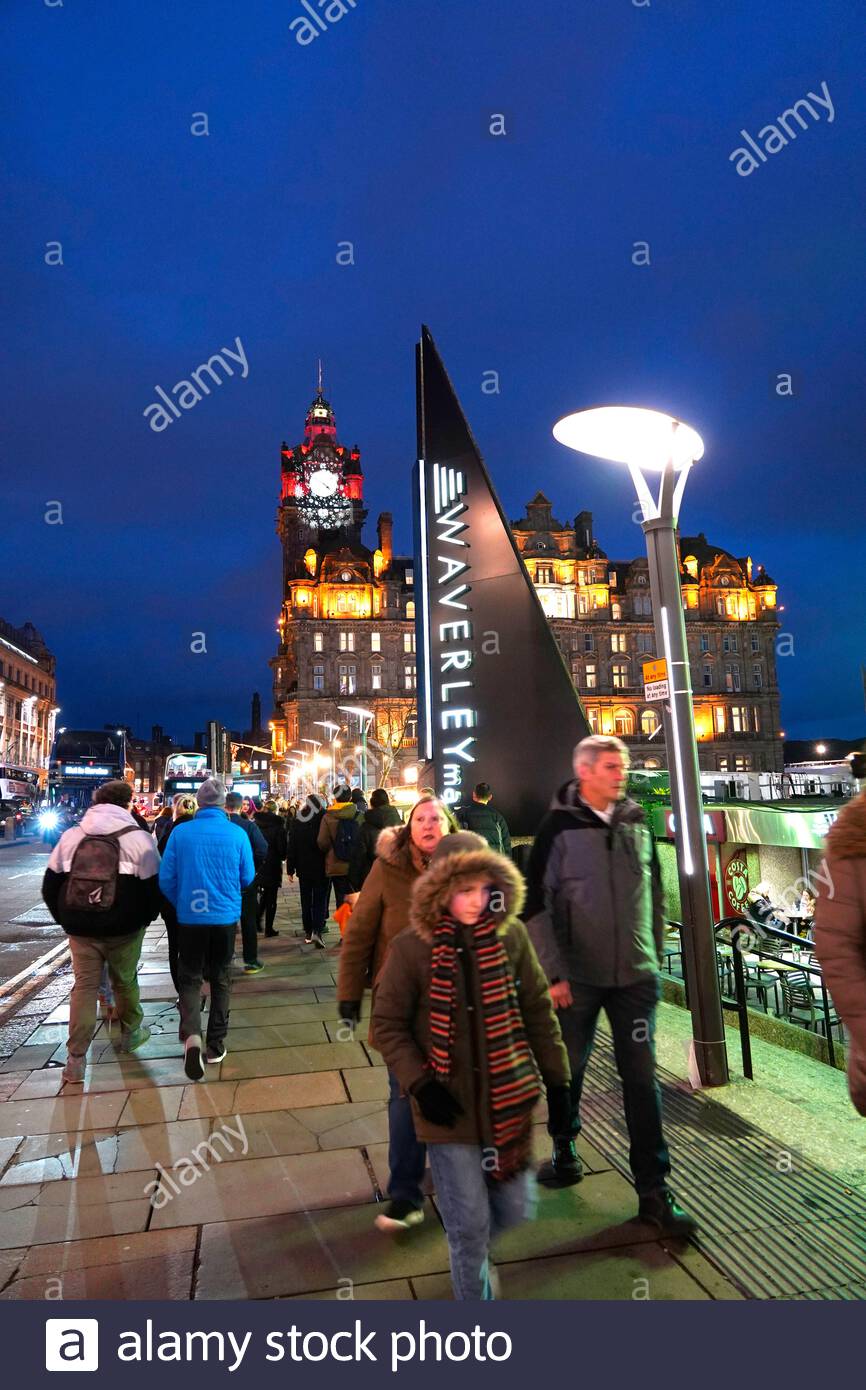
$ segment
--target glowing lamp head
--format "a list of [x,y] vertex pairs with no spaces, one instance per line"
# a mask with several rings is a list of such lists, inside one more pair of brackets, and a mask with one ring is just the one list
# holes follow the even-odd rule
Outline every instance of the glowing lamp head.
[[606,406],[579,411],[562,418],[553,427],[553,435],[560,443],[581,452],[616,462],[633,464],[646,469],[660,471],[671,461],[676,472],[701,458],[704,451],[703,440],[694,429],[664,412],[635,407]]

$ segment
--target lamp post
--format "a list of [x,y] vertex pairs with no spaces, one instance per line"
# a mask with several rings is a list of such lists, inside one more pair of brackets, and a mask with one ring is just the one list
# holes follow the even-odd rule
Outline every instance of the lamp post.
[[[703,456],[703,441],[694,429],[661,411],[615,406],[584,410],[560,419],[552,430],[558,441],[581,452],[628,465],[641,507],[647,548],[657,652],[666,659],[669,696],[663,706],[666,743],[671,766],[671,791],[677,831],[675,840],[684,931],[683,958],[692,1017],[694,1060],[702,1086],[725,1085],[729,1080],[716,956],[698,757],[676,535],[679,508],[690,467]],[[645,474],[660,474],[659,493],[654,500]]]
[[337,723],[327,720],[312,721],[318,726],[322,727],[330,732],[331,759],[331,790],[332,792],[336,784],[336,760],[335,739],[340,727]]
[[363,707],[357,706],[337,706],[343,712],[357,715],[359,719],[361,743],[361,790],[366,796],[367,784],[367,740],[369,724],[375,717],[374,712]]

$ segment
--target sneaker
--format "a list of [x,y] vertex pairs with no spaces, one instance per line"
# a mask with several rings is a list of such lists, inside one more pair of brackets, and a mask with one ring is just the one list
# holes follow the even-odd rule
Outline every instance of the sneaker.
[[575,1185],[581,1181],[584,1175],[582,1160],[577,1152],[574,1140],[569,1138],[555,1138],[551,1160],[541,1165],[537,1175],[539,1183],[549,1188],[562,1188]]
[[313,939],[312,935],[305,935],[304,938],[305,944],[309,945],[313,943]]
[[245,963],[243,967],[243,973],[250,975],[260,973],[265,967],[263,963],[259,961],[256,961],[251,963]]
[[206,1063],[213,1064],[221,1062],[227,1056],[225,1042],[215,1045],[208,1043],[205,1050],[204,1059]]
[[376,1216],[374,1224],[380,1231],[393,1232],[407,1229],[422,1223],[424,1219],[423,1208],[417,1204],[406,1200],[391,1200],[380,1214]]
[[639,1198],[639,1220],[657,1227],[661,1234],[676,1238],[685,1239],[695,1234],[698,1228],[697,1223],[678,1203],[673,1193],[667,1187]]
[[132,1053],[145,1044],[151,1036],[151,1029],[144,1025],[142,1025],[136,1029],[122,1034],[122,1050],[128,1053]]
[[185,1075],[192,1081],[198,1081],[202,1079],[205,1073],[202,1061],[202,1041],[200,1035],[194,1033],[185,1041],[184,1062]]
[[64,1083],[80,1084],[84,1082],[87,1053],[79,1055],[68,1054],[62,1075]]
[[313,941],[314,946],[318,949],[322,950],[326,949],[325,944],[321,936],[314,936]]

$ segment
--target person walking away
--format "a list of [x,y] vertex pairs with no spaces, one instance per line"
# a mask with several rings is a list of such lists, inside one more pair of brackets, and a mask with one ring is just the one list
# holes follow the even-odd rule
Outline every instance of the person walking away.
[[861,792],[839,814],[827,835],[814,918],[814,940],[824,979],[839,1015],[848,1030],[847,1069],[849,1092],[853,1105],[860,1115],[866,1115],[866,792]]
[[539,1180],[555,1186],[572,1185],[583,1176],[574,1141],[581,1128],[580,1105],[585,1071],[592,1049],[599,1012],[604,1009],[610,1024],[630,1140],[630,1164],[639,1201],[639,1216],[671,1237],[686,1237],[694,1232],[697,1224],[678,1204],[668,1184],[670,1164],[662,1126],[661,1101],[655,1066],[654,1025],[659,992],[664,925],[660,876],[654,842],[641,807],[625,797],[628,762],[628,748],[618,738],[593,735],[579,742],[574,753],[574,779],[560,788],[537,833],[528,865],[528,894],[524,915],[531,938],[548,978],[572,1068],[570,1124],[554,1138],[553,1159],[539,1172]]
[[274,937],[280,935],[274,926],[283,867],[287,854],[287,835],[283,818],[277,814],[275,801],[268,799],[262,810],[256,813],[255,822],[266,842],[267,852],[265,863],[258,872],[259,895],[258,912],[258,926],[260,931],[264,925],[264,937]]
[[255,873],[250,841],[244,830],[228,821],[225,811],[226,792],[223,782],[209,777],[197,790],[198,812],[192,821],[175,827],[169,839],[160,871],[160,888],[175,908],[178,917],[180,1033],[184,1046],[184,1069],[189,1080],[198,1081],[204,1074],[201,1028],[201,988],[204,969],[209,969],[210,1000],[205,1061],[217,1064],[225,1058],[230,1002],[231,981],[230,970],[243,890],[253,882]]
[[464,806],[458,806],[455,811],[456,820],[460,826],[482,836],[492,849],[510,858],[512,849],[510,832],[504,816],[490,804],[492,797],[492,789],[488,782],[479,782],[473,789],[471,802]]
[[349,863],[348,876],[352,892],[359,892],[374,862],[377,840],[382,829],[403,824],[398,809],[391,805],[388,793],[384,788],[377,788],[371,793],[369,809],[364,813]]
[[[178,928],[177,915],[173,904],[160,891],[160,914],[165,924],[168,949],[168,965],[173,985],[179,996],[178,957]],[[197,805],[194,794],[176,792],[168,808],[169,816],[164,822],[165,827],[158,842],[159,853],[163,854],[169,837],[176,826],[192,819],[196,813]],[[154,831],[155,837],[160,832]]]
[[176,793],[171,802],[165,802],[154,821],[151,831],[158,850],[162,854],[164,842],[175,819],[174,806],[178,799],[184,793]]
[[288,838],[287,871],[290,882],[296,875],[298,880],[303,930],[306,944],[312,944],[319,949],[325,949],[323,937],[325,929],[331,885],[325,869],[326,858],[318,843],[319,832],[326,807],[325,801],[316,793],[311,793],[292,819]]
[[360,825],[361,814],[353,801],[348,786],[335,790],[333,803],[324,815],[319,830],[318,843],[326,858],[326,872],[334,888],[336,907],[341,906],[346,896],[351,890],[348,874],[349,864]]
[[[431,856],[450,826],[443,805],[434,797],[425,797],[416,802],[405,826],[384,828],[379,835],[376,860],[355,903],[341,946],[337,988],[338,1012],[341,1020],[354,1025],[360,1017],[361,1002],[366,986],[373,985],[368,1042],[376,1048],[376,989],[393,939],[408,926],[412,889],[429,865]],[[411,1107],[393,1071],[389,1071],[389,1205],[374,1218],[377,1228],[387,1232],[412,1227],[423,1220],[422,1182],[427,1150],[416,1138]]]
[[258,876],[266,861],[268,853],[268,842],[255,822],[242,815],[243,798],[240,793],[226,792],[226,813],[230,822],[239,826],[249,839],[257,879],[242,891],[241,902],[241,933],[244,974],[256,974],[264,970],[264,965],[258,958],[258,905],[257,890]]
[[499,1233],[529,1217],[534,1211],[535,1181],[531,1170],[533,1110],[544,1083],[553,1128],[568,1122],[570,1067],[545,977],[523,924],[517,918],[525,892],[519,871],[479,835],[465,831],[443,837],[413,889],[409,929],[394,941],[376,989],[376,1037],[384,1059],[411,1102],[417,1138],[428,1145],[437,1201],[446,1229],[454,1294],[457,1299],[492,1299],[489,1248]]
[[145,929],[159,915],[159,856],[149,832],[138,828],[129,810],[133,789],[124,781],[112,780],[97,788],[80,823],[65,831],[51,853],[42,883],[42,896],[52,916],[68,935],[74,978],[70,1002],[70,1022],[63,1081],[75,1083],[84,1081],[87,1052],[96,1027],[98,992],[104,967],[107,963],[121,1030],[120,1041],[123,1051],[134,1052],[148,1040],[151,1031],[144,1024],[136,973]]

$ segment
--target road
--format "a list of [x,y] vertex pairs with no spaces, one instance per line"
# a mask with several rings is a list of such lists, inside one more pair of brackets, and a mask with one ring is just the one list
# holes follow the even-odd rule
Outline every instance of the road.
[[[54,923],[44,924],[49,915],[41,899],[41,881],[50,851],[41,842],[27,839],[7,846],[0,840],[0,984],[14,976],[64,938],[63,930]],[[14,921],[19,916],[30,913],[40,920],[29,922]]]

